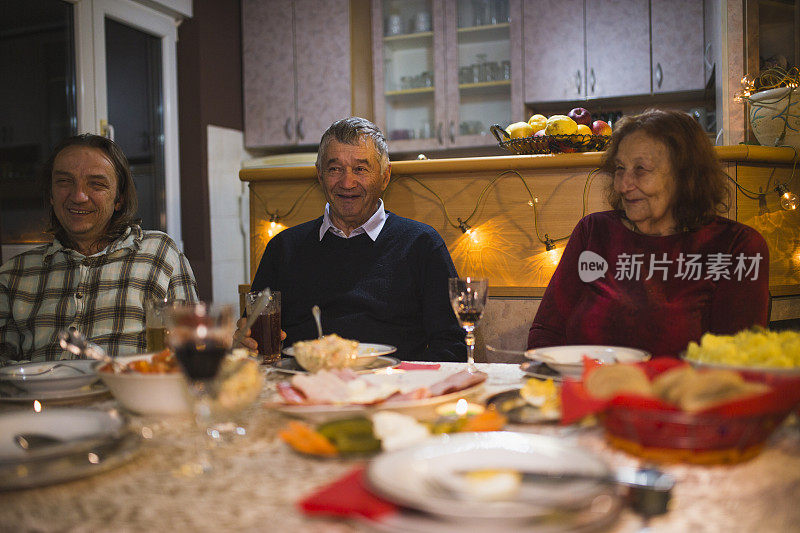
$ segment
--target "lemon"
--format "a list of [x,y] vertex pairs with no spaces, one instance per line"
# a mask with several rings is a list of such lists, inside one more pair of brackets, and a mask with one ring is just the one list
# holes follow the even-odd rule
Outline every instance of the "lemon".
[[546,132],[547,135],[571,135],[576,133],[577,129],[577,123],[572,119],[565,115],[553,115],[547,119]]
[[534,114],[529,118],[528,123],[532,128],[535,133],[546,128],[547,123],[547,119],[544,115],[538,114]]
[[521,138],[528,137],[534,134],[534,129],[526,122],[517,122],[509,125],[506,129],[512,139],[517,138]]

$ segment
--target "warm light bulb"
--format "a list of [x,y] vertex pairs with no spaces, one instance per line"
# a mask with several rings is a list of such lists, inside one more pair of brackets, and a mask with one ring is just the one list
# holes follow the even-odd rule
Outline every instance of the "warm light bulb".
[[796,210],[800,204],[800,200],[798,200],[798,196],[794,193],[792,191],[788,190],[786,186],[781,184],[776,187],[775,190],[780,196],[780,203],[781,207],[785,210]]
[[468,408],[468,402],[463,397],[457,401],[455,409],[455,414],[460,417],[466,415]]

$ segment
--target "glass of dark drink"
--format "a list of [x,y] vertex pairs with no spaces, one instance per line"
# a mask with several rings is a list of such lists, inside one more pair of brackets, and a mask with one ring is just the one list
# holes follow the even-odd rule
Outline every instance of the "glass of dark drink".
[[488,291],[488,279],[464,278],[449,278],[449,295],[452,307],[460,324],[465,331],[468,350],[468,370],[473,373],[476,369],[474,363],[474,350],[475,340],[474,329],[476,324],[482,315],[487,301]]
[[[281,292],[272,290],[269,302],[256,319],[251,328],[251,336],[258,344],[258,354],[263,363],[268,364],[278,361],[281,356]],[[253,306],[260,296],[261,292],[249,292],[246,299],[246,311],[248,316],[254,311]]]
[[[216,306],[203,303],[177,303],[166,307],[164,315],[168,331],[167,344],[173,350],[189,386],[190,396],[197,424],[204,435],[214,436],[215,432],[212,421],[212,414],[218,389],[217,377],[223,360],[230,350],[235,324],[233,306]],[[192,467],[201,472],[209,471],[211,467],[204,436],[198,449],[198,463]]]

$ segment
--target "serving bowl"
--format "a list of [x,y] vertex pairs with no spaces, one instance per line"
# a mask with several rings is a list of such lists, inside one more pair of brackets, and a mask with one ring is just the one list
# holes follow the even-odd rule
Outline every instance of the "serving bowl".
[[[190,413],[190,407],[186,382],[181,372],[167,373],[142,373],[136,372],[114,373],[104,368],[98,372],[101,379],[108,387],[115,398],[127,409],[135,413],[145,415],[173,415]],[[116,359],[124,364],[139,360],[149,360],[153,354],[148,353],[129,356],[121,356]]]
[[532,349],[525,352],[526,358],[545,363],[550,367],[567,377],[582,378],[584,367],[584,356],[602,363],[630,363],[644,361],[650,358],[650,354],[646,351],[625,347],[593,345],[568,345],[564,346],[556,346]]

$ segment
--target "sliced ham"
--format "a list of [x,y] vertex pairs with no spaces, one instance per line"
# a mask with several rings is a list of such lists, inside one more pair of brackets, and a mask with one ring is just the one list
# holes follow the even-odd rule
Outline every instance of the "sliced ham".
[[277,384],[277,391],[287,404],[300,405],[309,404],[308,400],[296,389],[288,382],[282,381]]
[[342,403],[347,401],[349,397],[346,381],[340,378],[336,373],[324,370],[313,374],[298,374],[292,377],[291,383],[295,388],[299,390],[313,403]]
[[449,376],[445,379],[434,384],[429,387],[431,396],[437,396],[459,391],[481,383],[487,379],[487,374],[483,372],[477,372],[471,373],[465,370]]
[[384,404],[388,404],[408,401],[425,399],[431,397],[430,390],[426,387],[420,387],[406,393],[396,393],[385,400]]

